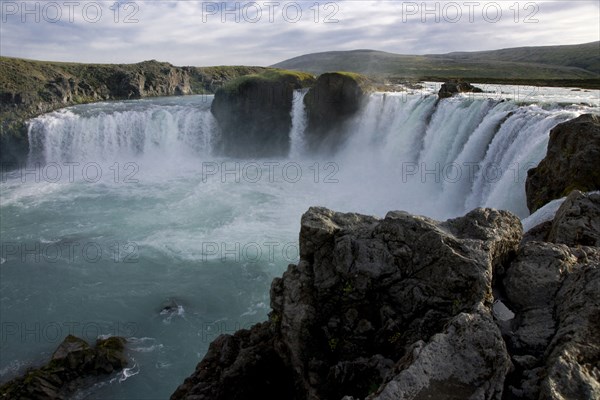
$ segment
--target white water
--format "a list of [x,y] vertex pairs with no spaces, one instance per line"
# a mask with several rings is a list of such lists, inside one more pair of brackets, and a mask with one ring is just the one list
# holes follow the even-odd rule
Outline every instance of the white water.
[[[344,145],[336,155],[318,157],[307,154],[304,143],[305,115],[301,91],[294,95],[290,158],[278,160],[236,160],[215,158],[210,154],[217,130],[209,110],[211,97],[198,96],[82,105],[32,119],[29,134],[32,145],[30,169],[3,174],[0,189],[0,208],[2,247],[0,270],[0,313],[2,320],[0,380],[6,380],[23,369],[46,359],[68,332],[93,341],[98,335],[121,334],[130,338],[129,352],[132,362],[128,370],[111,377],[80,394],[77,398],[165,398],[190,374],[214,337],[267,318],[270,282],[296,260],[300,215],[312,204],[382,216],[396,208],[441,219],[456,216],[478,205],[507,208],[526,218],[524,183],[526,170],[543,158],[549,131],[555,124],[599,108],[551,104],[541,100],[524,105],[496,99],[458,97],[438,103],[434,95],[374,93],[356,118],[349,122]],[[161,311],[161,305],[174,298],[178,305],[173,312]],[[73,253],[55,255],[56,249],[74,249]]]

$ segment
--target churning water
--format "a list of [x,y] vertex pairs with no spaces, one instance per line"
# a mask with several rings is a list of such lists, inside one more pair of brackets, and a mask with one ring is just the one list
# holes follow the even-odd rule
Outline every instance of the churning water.
[[312,204],[382,216],[389,210],[401,209],[441,219],[460,215],[474,207],[485,206],[508,209],[526,218],[524,186],[527,171],[544,157],[550,128],[585,112],[599,112],[598,92],[573,92],[567,89],[552,89],[526,99],[500,100],[510,97],[511,87],[500,87],[500,95],[461,96],[439,102],[429,92],[373,94],[357,116],[345,126],[345,141],[335,155],[307,154],[304,135],[306,116],[302,102],[305,92],[295,93],[290,134],[292,149],[288,159],[235,160],[215,156],[212,149],[219,130],[210,112],[211,95],[101,103],[73,107],[34,118],[28,127],[31,152],[28,167],[2,174],[0,201],[2,249],[0,269],[0,309],[2,320],[0,380],[7,380],[26,367],[44,362],[67,334],[72,333],[92,341],[103,334],[129,337],[130,368],[79,394],[79,398],[165,399],[190,374],[214,338],[265,319],[270,308],[268,293],[271,280],[297,259],[300,216]]

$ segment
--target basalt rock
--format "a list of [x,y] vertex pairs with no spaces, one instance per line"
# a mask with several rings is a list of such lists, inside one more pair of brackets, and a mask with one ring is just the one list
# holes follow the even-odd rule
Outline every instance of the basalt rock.
[[234,399],[253,398],[248,393],[260,393],[261,398],[309,399],[364,398],[370,395],[383,399],[400,398],[411,399],[453,393],[460,398],[501,399],[505,379],[510,367],[510,359],[499,329],[491,315],[493,272],[514,255],[523,233],[518,218],[507,212],[479,208],[465,216],[442,223],[401,212],[391,212],[383,219],[356,214],[341,214],[322,208],[311,208],[302,218],[300,238],[300,263],[289,267],[282,277],[274,279],[271,289],[271,311],[269,321],[232,335],[223,335],[215,340],[194,374],[173,394],[172,399]]
[[100,376],[112,373],[122,369],[127,365],[127,360],[124,354],[125,339],[120,337],[113,337],[98,340],[94,348],[82,339],[68,335],[53,354],[50,362],[43,367],[27,371],[24,377],[15,379],[0,386],[0,398],[15,400],[37,399],[42,400],[61,400],[71,398],[72,394],[82,387],[91,383]]
[[467,82],[455,80],[451,80],[441,85],[441,87],[438,93],[438,97],[441,99],[451,97],[456,94],[461,93],[479,93],[483,92],[483,90]]
[[551,130],[546,156],[537,167],[529,170],[526,183],[527,204],[530,211],[533,212],[547,203],[551,200],[567,196],[571,191],[576,189],[584,192],[600,190],[600,170],[598,166],[600,158],[600,117],[592,114],[584,114],[572,120],[559,124]]
[[327,152],[335,149],[343,143],[345,126],[349,119],[358,112],[362,103],[373,89],[369,79],[359,74],[343,72],[323,73],[319,76],[315,85],[309,90],[304,99],[308,119],[306,132],[307,146],[311,152],[320,151]]
[[233,81],[218,90],[212,103],[211,110],[217,121],[220,129],[220,137],[216,147],[223,155],[238,157],[284,157],[288,155],[290,148],[289,132],[292,125],[292,119],[291,115],[294,91],[312,83],[314,79],[311,75],[289,71],[269,71],[262,74],[250,75]]

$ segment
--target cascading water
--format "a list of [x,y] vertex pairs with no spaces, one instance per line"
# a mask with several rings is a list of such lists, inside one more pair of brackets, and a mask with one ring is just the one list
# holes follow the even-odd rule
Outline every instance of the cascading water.
[[[1,310],[3,323],[0,380],[5,380],[22,370],[47,358],[66,334],[73,333],[92,342],[99,335],[121,334],[128,337],[131,367],[81,394],[77,398],[167,398],[202,358],[214,338],[265,319],[269,308],[268,290],[272,279],[298,258],[297,244],[300,216],[311,204],[383,216],[389,210],[403,210],[442,219],[459,215],[476,206],[489,206],[510,209],[525,218],[524,182],[526,170],[543,158],[550,128],[583,112],[598,112],[598,106],[549,104],[544,98],[528,100],[527,104],[497,99],[458,97],[439,101],[434,94],[374,93],[348,125],[340,151],[326,158],[315,158],[303,149],[306,118],[303,102],[305,91],[294,93],[290,157],[276,160],[242,160],[214,158],[211,145],[218,132],[210,112],[211,95],[81,105],[30,120],[31,165],[27,169],[3,174],[0,189],[0,234],[3,239],[0,272]],[[101,180],[90,176],[86,162],[102,170]],[[552,89],[552,99],[574,96],[567,90]],[[167,302],[176,301],[176,313],[162,307]],[[51,179],[62,168],[62,177]],[[593,100],[598,92],[586,95]]]
[[305,89],[303,90],[295,90],[293,96],[293,102],[291,114],[292,118],[292,127],[290,133],[290,140],[291,144],[290,149],[290,159],[298,159],[305,155],[305,146],[304,135],[307,124],[307,120],[304,103],[304,97],[309,90]]
[[42,158],[46,162],[51,162],[91,160],[99,161],[118,158],[142,157],[170,157],[193,156],[210,154],[215,128],[214,118],[210,112],[210,98],[202,96],[194,101],[189,98],[175,100],[168,98],[164,98],[151,101],[144,100],[135,102],[103,103],[74,107],[51,113],[33,119],[30,123],[28,131],[30,145],[30,155],[33,160]]

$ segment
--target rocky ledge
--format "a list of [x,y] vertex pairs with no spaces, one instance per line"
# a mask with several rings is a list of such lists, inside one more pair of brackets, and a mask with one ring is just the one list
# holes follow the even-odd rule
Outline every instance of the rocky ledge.
[[[312,208],[302,217],[300,237],[300,261],[272,282],[270,320],[237,333],[218,337],[192,375],[177,389],[170,399],[409,399],[553,399],[598,398],[600,394],[600,248],[581,244],[574,231],[586,226],[573,220],[579,218],[573,210],[581,205],[575,201],[565,202],[557,214],[557,227],[564,235],[554,235],[554,243],[534,241],[522,242],[520,219],[508,212],[477,208],[466,216],[441,222],[401,212],[391,212],[383,219],[355,214],[344,214],[321,208]],[[599,204],[600,198],[583,195],[581,201]]]
[[600,116],[591,114],[585,114],[576,118],[560,124],[553,128],[550,133],[546,156],[537,167],[529,170],[526,183],[527,203],[529,210],[533,212],[552,200],[566,196],[573,190],[589,191],[600,190]]
[[41,368],[28,370],[23,377],[15,379],[0,386],[0,399],[15,400],[40,399],[49,400],[61,400],[70,398],[78,390],[94,381],[99,376],[109,374],[122,369],[127,365],[127,360],[124,354],[125,339],[121,337],[113,337],[97,340],[95,347],[91,347],[85,340],[69,335],[64,340],[53,354],[49,363]]

